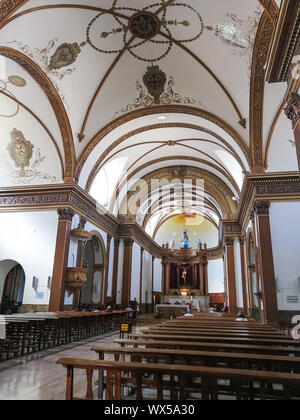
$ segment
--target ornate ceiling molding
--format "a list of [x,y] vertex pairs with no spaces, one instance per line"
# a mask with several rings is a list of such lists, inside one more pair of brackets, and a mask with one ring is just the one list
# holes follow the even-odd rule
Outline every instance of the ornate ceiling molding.
[[265,10],[265,11],[274,25],[276,25],[278,18],[279,14],[279,10],[277,5],[274,0],[259,0],[259,2],[261,5]]
[[20,52],[7,47],[0,47],[0,55],[4,56],[14,61],[18,64],[38,83],[45,93],[52,107],[60,129],[64,150],[65,158],[64,177],[65,181],[72,181],[73,179],[75,163],[76,160],[75,155],[75,151],[72,132],[69,120],[63,104],[55,88],[50,80],[40,68],[39,66],[35,64],[32,60]]
[[4,22],[14,13],[21,7],[30,0],[2,0],[0,4],[0,23]]
[[249,155],[249,149],[245,142],[234,128],[218,117],[206,111],[183,105],[161,105],[154,107],[150,107],[146,109],[141,109],[133,111],[125,115],[120,117],[108,124],[95,135],[85,147],[77,161],[76,174],[76,178],[79,179],[81,172],[86,161],[93,150],[101,141],[106,136],[114,130],[124,124],[141,117],[155,114],[172,113],[177,113],[190,115],[203,118],[217,125],[230,135],[234,139],[241,149],[247,158]]
[[264,13],[259,26],[254,47],[252,68],[250,102],[250,145],[253,164],[252,169],[254,173],[263,173],[265,170],[263,152],[263,122],[264,100],[265,74],[265,67],[269,49],[272,39],[272,35],[274,30],[274,26],[267,13]]
[[255,200],[260,201],[300,200],[300,180],[298,172],[288,172],[286,173],[268,173],[261,175],[252,174],[247,176],[246,181],[244,184],[238,211],[238,221],[244,228],[250,219],[250,215],[253,210]]

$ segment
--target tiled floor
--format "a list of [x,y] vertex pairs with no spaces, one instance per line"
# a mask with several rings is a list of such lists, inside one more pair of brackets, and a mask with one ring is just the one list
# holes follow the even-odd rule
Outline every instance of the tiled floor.
[[[113,332],[105,335],[78,343],[59,347],[29,356],[0,363],[0,400],[65,400],[66,369],[59,365],[56,365],[56,361],[62,357],[77,357],[97,360],[97,355],[90,350],[92,345],[99,343],[105,345],[114,345],[113,340],[119,336],[117,332]],[[86,377],[84,372],[75,372],[75,396],[79,397],[83,397],[86,389]],[[148,324],[152,322],[151,318],[145,318],[139,322],[139,326],[134,330],[136,331]],[[95,384],[95,396],[97,386]]]

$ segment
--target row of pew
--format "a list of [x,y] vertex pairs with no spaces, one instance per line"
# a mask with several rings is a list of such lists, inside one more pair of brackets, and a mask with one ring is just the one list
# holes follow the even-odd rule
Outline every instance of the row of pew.
[[[300,400],[300,342],[282,333],[279,328],[263,325],[253,321],[240,323],[227,314],[195,314],[195,317],[184,317],[154,325],[133,333],[127,338],[117,338],[113,346],[94,345],[91,349],[97,356],[98,360],[69,358],[62,358],[56,362],[65,367],[67,372],[66,400],[81,399],[74,395],[74,371],[85,371],[87,388],[84,399],[90,400],[97,399],[115,400],[130,399],[142,400],[146,399],[165,400],[217,400],[221,399],[246,400]],[[95,389],[94,372],[97,372],[97,389]]]
[[62,345],[80,341],[103,334],[109,331],[113,331],[119,328],[120,323],[124,322],[128,322],[128,312],[124,311],[104,312],[82,312],[68,311],[70,312],[46,313],[33,313],[4,316],[1,319],[5,321],[6,336],[5,339],[0,339],[0,362],[22,356],[37,352]]

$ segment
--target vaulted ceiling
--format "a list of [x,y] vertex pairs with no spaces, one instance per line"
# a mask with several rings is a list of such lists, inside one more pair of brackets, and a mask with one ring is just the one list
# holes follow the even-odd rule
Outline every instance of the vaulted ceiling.
[[[12,182],[10,162],[6,147],[14,127],[40,151],[39,170],[27,183],[75,181],[117,215],[127,194],[124,190],[124,179],[128,179],[131,189],[139,179],[148,179],[150,175],[174,168],[208,175],[204,211],[207,217],[228,217],[235,212],[238,199],[246,172],[266,170],[265,147],[273,154],[270,143],[280,116],[285,90],[284,83],[275,89],[267,88],[264,102],[264,70],[269,46],[276,23],[280,1],[248,0],[187,0],[181,3],[174,0],[72,0],[51,0],[5,1],[0,2],[0,78],[0,134],[4,141],[3,164],[7,173],[0,175],[0,181],[3,186]],[[219,199],[216,185],[222,186],[229,198],[228,207]],[[25,180],[14,174],[15,183],[24,184]],[[119,207],[114,200],[115,195],[119,198]],[[140,218],[140,223],[145,225],[145,220]]]

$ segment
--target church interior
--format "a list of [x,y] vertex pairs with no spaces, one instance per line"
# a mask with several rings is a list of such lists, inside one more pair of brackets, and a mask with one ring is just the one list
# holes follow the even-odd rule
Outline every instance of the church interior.
[[0,400],[165,400],[176,401],[223,400],[300,400],[300,0],[85,0],[0,0]]

